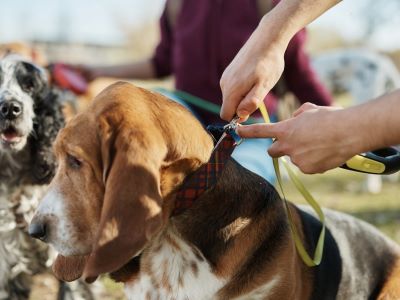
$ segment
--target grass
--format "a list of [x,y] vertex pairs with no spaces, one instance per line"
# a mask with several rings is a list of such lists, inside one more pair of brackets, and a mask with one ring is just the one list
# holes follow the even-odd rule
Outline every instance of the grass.
[[[348,213],[364,220],[374,225],[393,239],[400,243],[400,201],[399,190],[400,182],[397,180],[393,182],[388,180],[383,181],[382,191],[377,194],[372,194],[365,191],[365,175],[340,169],[336,169],[321,175],[306,175],[302,174],[300,178],[321,206],[330,208]],[[284,185],[285,194],[288,199],[295,203],[304,203],[304,201],[293,185],[286,181]]]

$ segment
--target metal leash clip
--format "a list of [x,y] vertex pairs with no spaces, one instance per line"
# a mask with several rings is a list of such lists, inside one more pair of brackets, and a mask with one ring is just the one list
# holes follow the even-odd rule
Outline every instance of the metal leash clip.
[[230,135],[234,140],[236,145],[238,145],[242,142],[242,138],[236,133],[236,129],[237,129],[239,123],[238,122],[240,119],[240,117],[236,116],[231,120],[231,122],[224,126],[224,132]]
[[214,151],[224,139],[228,134],[232,137],[235,142],[236,145],[238,145],[242,142],[242,138],[236,133],[236,129],[238,125],[238,122],[240,118],[237,116],[235,116],[229,123],[224,126],[223,127],[223,133],[216,144],[213,150]]
[[224,126],[223,127],[224,131],[226,131],[235,130],[238,124],[238,122],[240,118],[237,116],[235,116],[229,123]]

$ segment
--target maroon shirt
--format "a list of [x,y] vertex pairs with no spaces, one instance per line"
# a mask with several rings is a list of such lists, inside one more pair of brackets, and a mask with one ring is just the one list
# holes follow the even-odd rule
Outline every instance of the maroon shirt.
[[[252,33],[256,28],[260,20],[260,14],[255,0],[184,0],[174,26],[170,26],[166,9],[163,13],[160,20],[161,32],[161,40],[156,49],[153,60],[157,76],[162,77],[173,74],[175,76],[176,88],[220,105],[222,97],[219,81],[223,72]],[[319,105],[331,105],[331,96],[317,78],[311,67],[308,55],[304,51],[306,33],[303,29],[292,38],[285,55],[285,68],[283,76],[286,85],[302,103],[309,101]],[[276,96],[270,92],[266,98],[266,102],[270,112],[274,112],[276,108]],[[199,113],[205,123],[221,122],[218,115]]]

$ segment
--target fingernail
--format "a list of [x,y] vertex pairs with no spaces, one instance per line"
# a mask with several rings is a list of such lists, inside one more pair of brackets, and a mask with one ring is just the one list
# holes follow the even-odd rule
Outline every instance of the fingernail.
[[241,118],[247,118],[249,114],[249,112],[245,110],[241,110],[237,112],[237,115]]

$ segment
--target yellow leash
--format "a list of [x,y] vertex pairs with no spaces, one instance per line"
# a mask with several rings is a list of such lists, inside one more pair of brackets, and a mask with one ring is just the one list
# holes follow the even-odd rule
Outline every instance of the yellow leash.
[[[308,254],[299,236],[298,231],[293,221],[293,217],[289,208],[289,205],[284,193],[280,171],[278,158],[273,158],[273,163],[278,183],[283,197],[284,205],[287,214],[290,227],[297,251],[299,255],[307,266],[311,267],[320,265],[323,253],[325,234],[325,218],[321,208],[314,198],[299,179],[296,174],[284,158],[281,158],[282,163],[287,171],[291,180],[297,189],[303,196],[303,197],[313,209],[316,213],[322,225],[322,227],[313,258]],[[261,102],[259,109],[264,119],[265,123],[270,123],[270,119],[265,104]]]

